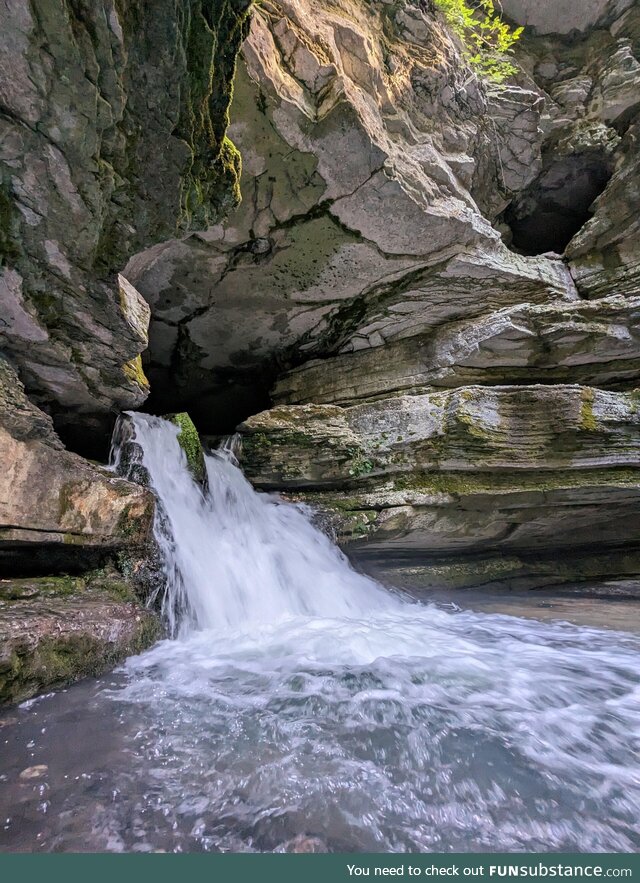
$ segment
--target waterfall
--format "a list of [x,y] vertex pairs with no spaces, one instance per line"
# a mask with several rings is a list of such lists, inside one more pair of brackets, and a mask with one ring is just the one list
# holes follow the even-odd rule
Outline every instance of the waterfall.
[[[233,628],[251,624],[275,623],[296,616],[325,617],[358,617],[393,608],[399,601],[373,580],[355,572],[339,549],[312,522],[304,507],[281,501],[277,495],[256,493],[238,467],[231,443],[205,457],[208,483],[204,491],[190,476],[185,455],[178,442],[178,428],[166,420],[145,414],[131,413],[128,417],[134,427],[133,439],[139,450],[137,467],[142,464],[160,504],[154,531],[164,563],[167,584],[163,608],[173,634],[194,629]],[[112,452],[112,461],[120,462],[122,438]]]
[[[136,750],[123,753],[122,768],[109,773],[111,790],[126,793],[133,778],[141,787],[122,810],[107,808],[105,825],[127,848],[277,850],[309,837],[335,851],[632,851],[640,848],[637,821],[640,810],[640,645],[636,635],[499,614],[481,614],[411,601],[358,574],[302,507],[253,490],[238,468],[231,445],[206,457],[207,490],[192,480],[174,425],[155,417],[134,413],[125,427],[130,440],[119,448],[120,468],[144,477],[159,499],[155,530],[166,573],[165,610],[173,635],[127,663],[108,695]],[[105,694],[95,700],[104,711]]]

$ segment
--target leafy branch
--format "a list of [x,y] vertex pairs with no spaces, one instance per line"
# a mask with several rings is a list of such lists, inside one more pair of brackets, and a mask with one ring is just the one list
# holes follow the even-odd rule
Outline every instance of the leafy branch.
[[467,60],[473,69],[483,78],[499,83],[513,75],[517,69],[510,61],[508,57],[523,31],[522,27],[513,29],[503,21],[497,10],[494,0],[435,0],[436,6],[441,9],[446,20],[452,29],[461,39],[464,46]]

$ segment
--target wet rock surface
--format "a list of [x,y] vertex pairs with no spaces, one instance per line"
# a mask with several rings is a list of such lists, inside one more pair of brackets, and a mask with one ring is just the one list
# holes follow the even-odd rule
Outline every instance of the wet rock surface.
[[102,571],[79,577],[45,577],[28,579],[0,580],[0,702],[19,702],[51,689],[57,689],[84,677],[97,675],[120,662],[127,656],[141,651],[152,644],[162,633],[156,613],[142,608],[130,584],[119,574],[113,571]]
[[[256,487],[285,492],[312,505],[322,523],[363,562],[383,555],[398,568],[419,567],[425,586],[521,586],[609,578],[630,587],[638,577],[640,312],[639,165],[640,11],[628,1],[588,0],[579,12],[565,3],[506,0],[505,14],[528,27],[516,50],[521,72],[503,85],[478,80],[439,13],[419,2],[363,4],[360,0],[267,0],[255,8],[249,29],[246,1],[187,0],[135,12],[106,0],[92,9],[10,4],[0,46],[0,69],[12,70],[0,99],[0,342],[12,362],[0,361],[0,452],[8,466],[0,480],[0,563],[6,575],[88,570],[112,561],[137,584],[152,584],[157,564],[149,539],[153,508],[149,492],[65,450],[62,440],[87,454],[91,434],[105,440],[118,410],[141,406],[152,385],[151,411],[189,414],[205,434],[228,434],[240,423],[243,465]],[[37,587],[15,584],[1,597],[8,604],[42,604]],[[196,473],[202,478],[201,451],[191,424],[182,441],[197,454]]]
[[96,565],[109,554],[122,553],[140,556],[149,540],[153,510],[153,498],[144,488],[126,481],[66,450],[54,432],[50,418],[30,403],[12,366],[0,357],[0,452],[4,467],[0,476],[0,568],[2,573],[45,573],[69,569],[73,572]]

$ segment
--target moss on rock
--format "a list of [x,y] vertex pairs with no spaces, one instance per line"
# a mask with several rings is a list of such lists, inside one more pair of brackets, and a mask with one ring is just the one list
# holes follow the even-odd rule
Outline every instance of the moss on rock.
[[0,702],[18,702],[49,689],[62,687],[83,677],[96,676],[123,660],[126,656],[141,652],[161,636],[161,624],[157,614],[140,607],[131,584],[112,568],[87,573],[81,577],[64,575],[0,581]]
[[206,227],[239,203],[241,164],[239,152],[226,133],[229,122],[229,108],[232,98],[237,55],[248,28],[251,0],[192,0],[184,7],[182,25],[187,69],[185,95],[178,131],[190,148],[191,156],[187,172],[182,181],[182,216],[180,224],[183,228]]
[[190,417],[186,412],[166,416],[168,420],[173,423],[179,428],[178,441],[185,453],[190,471],[195,480],[200,483],[204,483],[206,476],[206,471],[202,447],[197,430]]
[[593,410],[593,405],[595,397],[593,389],[585,387],[581,393],[581,427],[587,431],[597,431],[598,425]]
[[19,249],[16,242],[16,237],[15,208],[6,188],[0,181],[0,267],[6,263],[14,260],[19,254]]

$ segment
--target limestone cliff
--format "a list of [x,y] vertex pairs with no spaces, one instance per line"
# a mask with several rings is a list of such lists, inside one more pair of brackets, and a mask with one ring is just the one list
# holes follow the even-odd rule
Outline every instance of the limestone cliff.
[[189,410],[202,433],[224,433],[241,423],[243,463],[254,484],[309,501],[343,544],[362,557],[381,556],[419,568],[427,585],[530,584],[640,574],[638,377],[640,373],[640,230],[636,211],[640,190],[640,12],[628,0],[589,0],[578,16],[574,4],[504,0],[504,13],[527,27],[517,47],[517,73],[503,85],[484,81],[468,65],[462,44],[430,0],[265,0],[247,17],[247,0],[177,0],[134,11],[113,0],[93,4],[9,3],[0,69],[14,72],[0,96],[0,232],[4,345],[34,401],[52,414],[67,439],[102,426],[98,416],[141,404],[152,381],[148,407],[163,414]]
[[[152,301],[151,350],[215,399],[216,371],[272,361],[278,407],[243,422],[243,464],[258,487],[287,489],[313,505],[353,554],[414,566],[423,585],[529,585],[639,573],[640,494],[636,387],[640,369],[637,198],[640,175],[636,128],[639,102],[638,9],[631,4],[595,4],[578,26],[557,32],[554,4],[536,4],[536,23],[519,45],[517,84],[503,88],[480,83],[468,70],[438,17],[421,4],[334,4],[328,9],[301,1],[269,5],[256,16],[244,52],[247,73],[240,71],[235,137],[247,154],[244,184],[247,202],[227,223],[190,243],[167,247],[133,269],[135,282]],[[192,284],[182,311],[171,312],[172,288],[187,262],[215,285],[209,295]],[[524,23],[532,8],[512,3],[505,10]],[[240,322],[242,307],[252,316]]]
[[226,133],[236,54],[245,33],[248,0],[162,0],[153,4],[51,0],[11,0],[3,5],[0,50],[0,345],[14,360],[32,398],[53,413],[59,426],[71,432],[79,419],[85,434],[92,428],[91,416],[142,404],[149,390],[138,356],[147,344],[148,308],[130,283],[117,281],[117,275],[133,252],[184,229],[204,227],[237,201],[238,155]]
[[137,594],[154,583],[151,531],[154,505],[150,492],[65,449],[59,435],[83,454],[96,448],[106,458],[110,428],[120,410],[141,405],[150,391],[139,356],[148,344],[149,305],[120,271],[134,252],[187,230],[207,228],[239,201],[240,156],[226,133],[237,53],[246,32],[250,0],[159,0],[153,3],[125,3],[120,0],[7,0],[0,11],[0,296],[0,494],[0,699],[16,700],[101,670],[154,641],[161,630],[157,616],[141,608]]
[[256,10],[237,75],[230,133],[243,155],[242,206],[222,225],[157,247],[132,259],[125,273],[152,306],[148,368],[160,411],[187,405],[205,430],[232,429],[237,419],[265,404],[268,384],[284,366],[312,358],[376,348],[395,340],[526,299],[533,303],[579,298],[572,281],[560,259],[520,257],[505,246],[491,222],[533,179],[541,166],[539,123],[543,102],[538,92],[518,87],[487,89],[464,64],[459,46],[440,20],[416,3],[386,4],[345,0],[329,5],[311,0],[264,3]]

